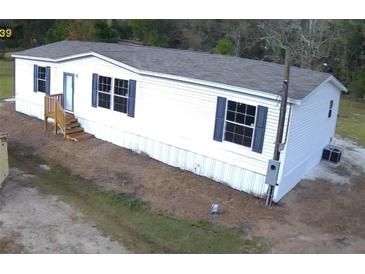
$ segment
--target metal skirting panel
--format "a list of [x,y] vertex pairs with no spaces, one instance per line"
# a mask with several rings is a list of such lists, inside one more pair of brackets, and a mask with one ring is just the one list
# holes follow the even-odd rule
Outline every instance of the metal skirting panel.
[[[82,126],[86,132],[93,134],[98,138],[115,144],[122,147],[130,149],[138,153],[144,153],[152,158],[169,165],[193,172],[198,175],[206,177],[227,185],[235,189],[246,192],[258,197],[262,197],[266,196],[267,186],[265,183],[265,176],[261,174],[209,157],[154,140],[152,139],[117,129],[104,126],[79,117],[77,117]],[[17,111],[43,120],[43,106],[25,101],[16,98],[15,107]]]
[[16,98],[15,103],[15,110],[18,112],[20,112],[29,116],[36,117],[43,120],[44,118],[44,112],[43,105],[39,105],[34,103],[30,103],[27,101],[23,100],[19,98]]
[[[267,186],[265,183],[265,176],[231,164],[183,149],[145,137],[102,125],[79,117],[77,117],[82,126],[86,132],[93,134],[98,138],[115,144],[122,147],[130,149],[138,153],[144,153],[157,160],[172,166],[187,170],[201,176],[204,176],[227,185],[235,189],[246,192],[258,197],[262,197],[266,196]],[[23,113],[27,115],[43,119],[43,106],[25,101],[16,97],[16,111]]]
[[113,128],[108,127],[77,117],[82,126],[86,132],[93,134],[100,139],[111,142],[119,146],[130,149],[138,153],[144,153],[157,160],[172,166],[187,170],[199,175],[207,177],[227,185],[235,189],[246,192],[258,197],[262,197],[266,194],[267,186],[265,183],[265,176],[218,160],[167,144],[151,139]]

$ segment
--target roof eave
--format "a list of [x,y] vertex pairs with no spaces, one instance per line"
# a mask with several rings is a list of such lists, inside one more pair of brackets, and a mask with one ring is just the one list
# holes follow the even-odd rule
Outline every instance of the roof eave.
[[311,96],[314,93],[328,83],[329,83],[333,84],[335,88],[336,88],[341,92],[348,92],[347,88],[339,81],[332,75],[331,75],[319,85],[314,88],[311,92],[306,95],[303,99],[304,100]]
[[346,92],[347,94],[348,90],[337,78],[332,75],[327,79],[327,80],[334,84],[341,92]]

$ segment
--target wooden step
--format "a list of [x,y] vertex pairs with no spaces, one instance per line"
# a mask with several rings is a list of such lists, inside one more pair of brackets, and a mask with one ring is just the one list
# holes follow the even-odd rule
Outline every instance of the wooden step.
[[71,128],[67,129],[66,127],[66,135],[73,133],[80,132],[84,130],[82,127],[73,127],[75,128]]
[[66,112],[65,113],[66,119],[69,118],[75,118],[74,114],[73,114]]
[[77,122],[77,120],[73,114],[67,113],[66,112],[65,122],[66,124],[70,124],[76,122]]
[[[58,121],[61,119],[55,119],[54,123],[56,123],[55,127],[56,134],[58,130],[58,132],[63,133],[64,137],[70,140],[76,141],[80,141],[89,139],[94,137],[94,136],[85,132],[78,120],[74,115],[74,114],[66,112],[60,105],[56,104],[56,109],[52,112],[46,112],[49,108],[49,103],[48,101],[52,101],[53,99],[46,95],[45,106],[45,128],[47,131],[47,118],[50,117],[54,118],[57,115],[64,115],[64,118],[62,122]],[[58,98],[63,98],[60,93]],[[47,103],[48,102],[48,107],[46,107]]]
[[75,117],[71,118],[73,117],[66,117],[65,121],[66,125],[78,122],[76,118]]
[[94,137],[94,135],[92,135],[83,131],[79,132],[73,133],[66,135],[66,138],[71,140],[74,141],[81,141],[89,139]]
[[82,125],[78,122],[71,122],[73,123],[66,124],[66,129],[77,128],[75,127],[79,127]]

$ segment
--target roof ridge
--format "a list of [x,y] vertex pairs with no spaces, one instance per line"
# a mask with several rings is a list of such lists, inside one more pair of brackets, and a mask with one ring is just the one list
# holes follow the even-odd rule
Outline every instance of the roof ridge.
[[[67,41],[85,43],[91,43],[106,44],[119,46],[123,47],[124,46],[131,47],[144,48],[148,48],[158,50],[167,50],[177,52],[188,52],[194,54],[205,55],[224,58],[229,58],[241,61],[243,60],[254,63],[260,63],[264,65],[273,66],[277,66],[284,67],[284,64],[256,59],[251,59],[249,58],[230,55],[218,54],[205,51],[194,50],[190,49],[175,48],[167,47],[162,47],[147,45],[139,45],[126,42],[123,44],[120,43],[104,42],[84,41],[76,40],[62,40]],[[330,75],[332,74],[321,71],[308,68],[301,67],[292,65],[291,68],[302,70],[305,70],[310,72],[321,73],[326,75]],[[118,52],[111,50],[103,50],[103,52]]]
[[[201,55],[206,55],[212,57],[222,58],[229,59],[233,59],[239,61],[244,61],[257,64],[259,63],[263,65],[268,66],[274,67],[274,66],[283,68],[284,64],[273,62],[236,56],[229,55],[217,54],[205,51],[201,51],[188,49],[174,48],[166,47],[162,47],[147,45],[139,45],[126,42],[123,43],[107,42],[91,41],[73,40],[63,40],[52,43],[43,45],[44,46],[60,43],[69,42],[73,43],[90,44],[95,44],[112,45],[122,47],[145,48],[156,50],[165,50],[177,52],[184,52]],[[324,72],[317,70],[295,66],[291,65],[291,69],[296,69],[313,73],[319,73],[325,75],[331,75],[330,73]],[[119,52],[116,50],[97,50],[100,52]],[[88,51],[94,51],[93,49]]]

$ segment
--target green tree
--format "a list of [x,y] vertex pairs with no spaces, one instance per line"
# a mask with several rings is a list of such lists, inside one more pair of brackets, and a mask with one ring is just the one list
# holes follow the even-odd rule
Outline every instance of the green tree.
[[163,47],[169,47],[169,39],[165,32],[166,26],[162,20],[132,20],[128,22],[128,26],[131,28],[132,34],[132,39],[138,40],[143,42],[149,45]]
[[365,71],[361,71],[356,73],[348,87],[349,91],[351,97],[356,100],[361,98],[365,98]]
[[335,73],[339,75],[341,80],[346,84],[351,82],[354,77],[358,78],[360,74],[358,73],[361,68],[362,62],[362,46],[365,41],[364,30],[365,29],[364,20],[341,20],[339,23],[339,27],[341,34],[342,38],[340,44],[339,43],[340,48],[338,52],[333,54],[333,63],[335,63],[337,57],[337,67]]
[[41,20],[37,19],[32,20],[28,19],[24,20],[20,19],[18,20],[0,20],[0,25],[5,26],[11,27],[13,31],[12,39],[8,39],[6,42],[6,48],[26,48],[38,46],[44,44],[46,35],[50,28],[52,28],[55,23],[55,20]]
[[59,41],[67,39],[69,39],[70,30],[71,26],[71,21],[69,20],[57,20],[52,28],[48,30],[46,34],[45,41],[46,43],[50,43]]
[[233,55],[234,55],[235,50],[235,46],[233,41],[230,37],[226,36],[224,36],[224,37],[219,40],[218,39],[217,45],[213,48],[212,52],[216,54]]
[[95,20],[93,26],[94,31],[93,40],[103,42],[116,42],[119,40],[119,36],[117,31],[111,27],[111,20]]
[[132,35],[132,31],[130,27],[128,25],[129,20],[123,19],[119,19],[117,20],[112,20],[111,27],[117,31],[120,38],[121,39],[131,39]]
[[201,51],[210,51],[216,46],[217,42],[225,33],[224,28],[222,22],[225,20],[177,20],[176,25],[176,29],[178,36],[179,44],[181,48],[194,50]]
[[49,43],[68,39],[73,40],[97,41],[104,42],[117,42],[119,38],[118,32],[112,28],[111,24],[111,20],[82,20],[76,19],[74,20],[57,20],[53,26],[53,27],[49,29],[46,35],[45,42]]
[[75,20],[71,20],[70,24],[71,24],[70,28],[69,39],[72,40],[89,41],[93,41],[94,39],[94,23],[96,23],[92,20],[87,20],[73,19]]

